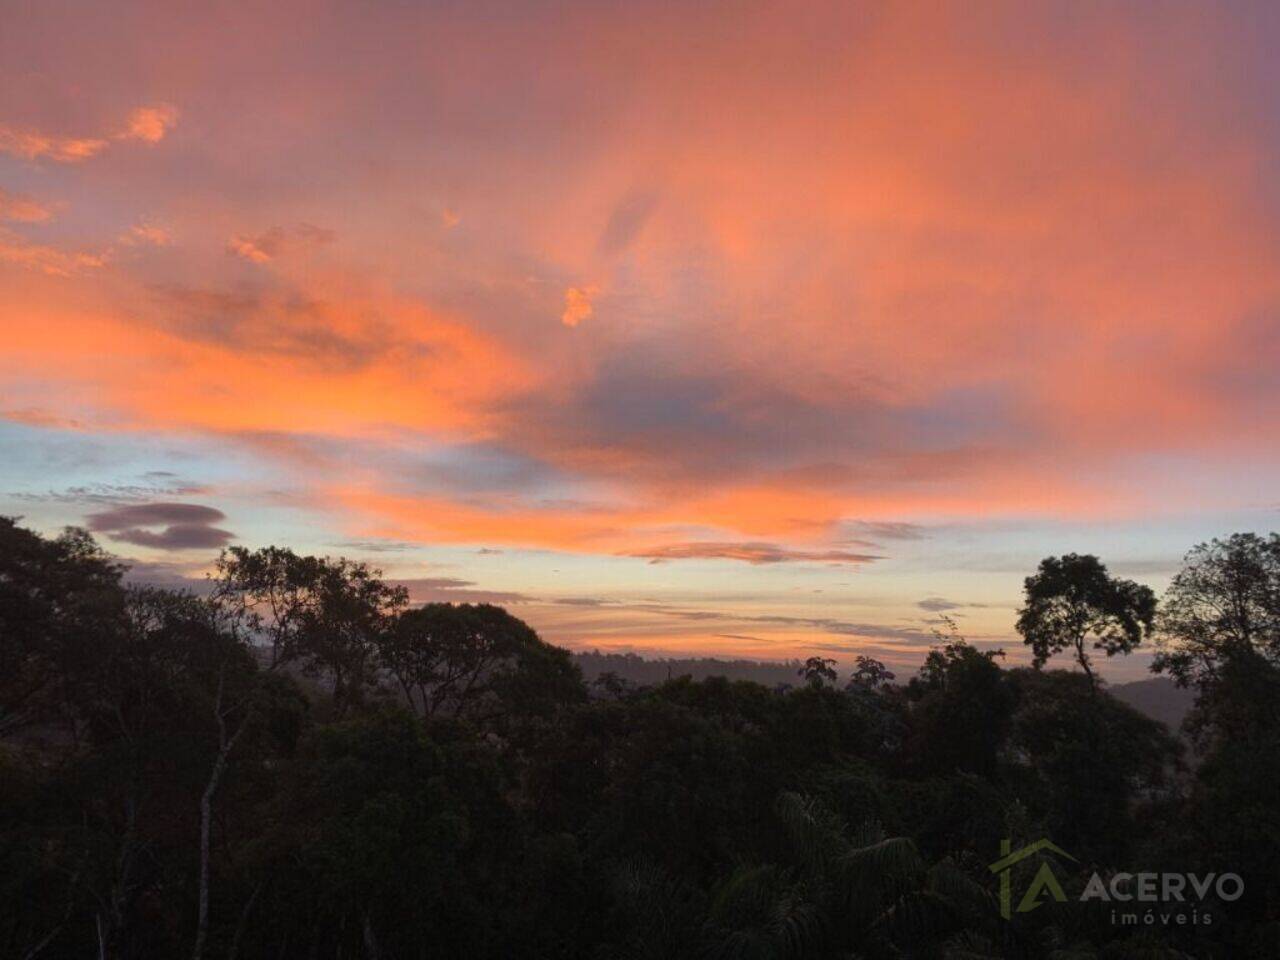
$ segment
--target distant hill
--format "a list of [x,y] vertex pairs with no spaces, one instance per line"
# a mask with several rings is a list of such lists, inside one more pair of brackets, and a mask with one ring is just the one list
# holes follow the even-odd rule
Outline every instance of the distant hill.
[[590,682],[602,674],[610,672],[632,683],[639,685],[659,684],[668,679],[688,675],[697,681],[712,676],[722,676],[735,680],[749,680],[771,687],[781,683],[799,684],[798,671],[801,665],[799,661],[779,661],[727,660],[715,658],[663,658],[647,659],[632,653],[625,654],[592,651],[575,653],[574,658],[582,670],[585,679]]
[[[574,653],[574,657],[588,683],[608,671],[636,685],[660,684],[668,678],[688,675],[697,680],[712,676],[723,676],[736,680],[748,680],[772,687],[780,683],[797,684],[800,661],[758,661],[741,659],[695,658],[645,658],[633,653],[610,653],[591,651]],[[1194,691],[1179,688],[1165,676],[1111,685],[1106,688],[1112,695],[1148,716],[1163,723],[1176,734],[1194,701]]]
[[1141,712],[1165,724],[1176,734],[1180,731],[1182,722],[1194,703],[1195,692],[1189,689],[1179,688],[1173,681],[1163,677],[1154,678],[1108,686],[1108,690],[1112,695]]

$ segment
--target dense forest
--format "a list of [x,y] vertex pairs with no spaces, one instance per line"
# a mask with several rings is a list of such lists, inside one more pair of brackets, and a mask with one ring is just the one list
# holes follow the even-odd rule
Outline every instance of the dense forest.
[[[1280,938],[1280,537],[1240,534],[1193,548],[1165,596],[1112,576],[1093,556],[1048,557],[1029,578],[1017,626],[1035,666],[1013,669],[945,627],[916,675],[901,678],[867,657],[847,676],[821,657],[797,665],[791,685],[675,676],[637,684],[606,671],[587,684],[572,657],[496,606],[408,603],[405,592],[362,563],[270,549],[228,549],[199,595],[127,584],[122,567],[81,530],[49,538],[0,519],[0,956],[20,958],[692,958],[1277,957]],[[1181,738],[1110,695],[1096,663],[1142,644],[1156,645],[1154,668],[1197,695]],[[1081,901],[1091,879],[1141,871],[1240,875],[1242,893],[1209,885],[1171,903]],[[1047,839],[1004,878],[1020,894],[1048,867],[1065,892],[1002,917],[994,863],[1005,852]],[[1141,914],[1134,925],[1116,920],[1117,907]]]

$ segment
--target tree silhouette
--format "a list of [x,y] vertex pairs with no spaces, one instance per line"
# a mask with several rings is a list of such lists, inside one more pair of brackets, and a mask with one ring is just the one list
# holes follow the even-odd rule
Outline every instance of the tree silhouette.
[[1156,606],[1154,594],[1149,588],[1128,580],[1113,578],[1095,555],[1067,554],[1042,560],[1036,573],[1024,581],[1025,603],[1018,616],[1017,629],[1034,653],[1033,663],[1038,669],[1058,652],[1070,649],[1094,688],[1098,685],[1086,647],[1103,651],[1108,657],[1132,651],[1152,629]]
[[1250,532],[1199,545],[1189,552],[1183,566],[1166,592],[1159,621],[1158,651],[1152,670],[1169,674],[1182,686],[1194,685],[1203,688],[1214,684],[1227,660],[1247,662],[1259,658],[1280,667],[1280,534],[1261,537]]
[[[124,583],[119,566],[79,530],[49,539],[0,520],[0,957],[56,957],[322,960],[421,956],[607,958],[872,958],[1224,956],[1269,959],[1277,941],[1280,733],[1275,539],[1240,535],[1192,550],[1161,619],[1161,667],[1197,689],[1197,766],[1184,772],[1169,732],[1094,685],[1086,672],[1001,668],[1000,652],[975,649],[951,624],[910,682],[898,686],[880,661],[860,657],[846,688],[836,688],[832,659],[811,657],[795,689],[720,676],[663,678],[671,662],[652,664],[630,685],[606,675],[590,697],[572,658],[500,607],[436,604],[411,609],[401,591],[365,565],[276,549],[227,551],[207,596]],[[1167,863],[1202,874],[1229,866],[1246,880],[1227,922],[1126,931],[1075,898],[1000,921],[989,868],[1004,837],[1026,842],[1050,835],[1081,859],[1080,874],[1059,876],[1066,891],[1135,862]],[[1039,577],[1034,598],[1048,624],[1074,623],[1097,595]],[[1088,642],[1128,643],[1123,623],[1062,636],[1075,654]]]
[[803,665],[797,672],[810,688],[819,688],[837,682],[838,676],[833,665],[837,662],[833,659],[813,656],[806,659]]
[[585,696],[580,674],[564,652],[543,642],[529,626],[494,605],[432,603],[400,612],[389,624],[379,641],[380,662],[394,675],[409,703],[427,715],[471,716],[509,711],[538,711],[559,700],[575,700]]
[[268,640],[272,667],[298,662],[307,673],[329,680],[338,712],[349,710],[363,700],[366,687],[376,681],[377,651],[396,614],[408,605],[407,590],[383,582],[380,571],[356,561],[296,555],[292,550],[274,547],[252,551],[236,546],[224,552],[217,562],[213,598],[252,633]]
[[893,681],[897,675],[891,671],[880,661],[860,654],[855,661],[856,666],[850,680],[851,684],[863,686],[872,689],[877,689]]

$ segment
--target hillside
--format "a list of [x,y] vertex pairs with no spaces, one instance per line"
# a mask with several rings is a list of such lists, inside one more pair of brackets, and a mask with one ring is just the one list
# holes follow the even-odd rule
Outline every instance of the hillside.
[[1178,687],[1174,682],[1165,677],[1154,677],[1149,679],[1113,685],[1108,688],[1112,695],[1145,714],[1164,723],[1176,734],[1180,729],[1182,722],[1194,703],[1195,696],[1194,691]]
[[[722,676],[737,680],[748,680],[768,686],[796,683],[800,663],[787,661],[773,662],[741,659],[695,658],[645,658],[633,653],[610,653],[592,651],[575,653],[574,657],[588,683],[605,673],[612,673],[635,685],[658,684],[671,677],[689,676],[698,681],[711,676]],[[1194,692],[1178,687],[1166,677],[1153,678],[1111,685],[1107,689],[1117,698],[1148,716],[1163,723],[1176,733],[1194,701]]]

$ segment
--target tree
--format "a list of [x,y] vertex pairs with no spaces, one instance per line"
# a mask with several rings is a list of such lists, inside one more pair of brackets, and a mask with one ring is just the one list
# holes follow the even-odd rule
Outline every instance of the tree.
[[1280,533],[1263,537],[1248,532],[1198,545],[1188,553],[1183,567],[1166,592],[1159,621],[1158,651],[1152,670],[1169,674],[1182,686],[1195,685],[1203,691],[1216,682],[1226,661],[1234,660],[1246,663],[1256,658],[1280,667]]
[[396,678],[408,702],[427,716],[437,715],[483,717],[502,712],[538,713],[562,701],[579,701],[586,696],[579,670],[564,651],[543,642],[527,624],[494,605],[432,603],[398,612],[380,639],[380,661]]
[[1158,651],[1152,670],[1170,675],[1180,686],[1197,688],[1196,703],[1183,725],[1198,747],[1199,761],[1186,812],[1188,822],[1201,840],[1197,854],[1205,864],[1228,863],[1245,878],[1246,895],[1233,909],[1260,917],[1272,915],[1280,889],[1274,866],[1280,856],[1280,816],[1274,799],[1280,791],[1280,535],[1241,533],[1193,547],[1165,595],[1158,624]]
[[837,662],[833,659],[813,656],[808,658],[803,665],[797,672],[811,688],[817,688],[837,682],[838,676],[833,666]]
[[615,699],[623,699],[631,688],[631,683],[614,671],[604,671],[591,681],[590,686],[592,690],[598,691],[599,696]]
[[123,625],[124,593],[120,581],[123,568],[105,553],[84,530],[69,528],[52,540],[17,526],[12,518],[0,517],[0,737],[37,724],[57,723],[75,740],[81,735],[82,699],[75,685],[95,672],[87,658],[93,652],[89,637],[120,631]]
[[921,771],[947,775],[958,770],[990,776],[995,770],[999,751],[1009,733],[1015,697],[996,659],[1004,656],[1003,650],[979,651],[957,633],[954,624],[949,621],[950,635],[934,634],[943,642],[930,650],[918,674],[907,686],[907,695],[916,702],[910,715],[911,727],[905,750],[907,765]]
[[1120,848],[1136,833],[1133,800],[1159,793],[1177,764],[1180,746],[1164,725],[1142,714],[1102,690],[1095,690],[1081,673],[1061,670],[1037,671],[1023,668],[1010,671],[1006,678],[1018,695],[1009,742],[1010,764],[1017,768],[1023,796],[1036,799],[1036,807],[1046,813],[1049,835],[1076,855],[1105,855],[1105,851]]
[[307,673],[329,679],[335,706],[340,713],[362,703],[365,688],[376,680],[376,651],[397,614],[408,605],[407,590],[383,582],[381,572],[362,562],[298,555],[288,549],[269,547],[254,551],[234,546],[222,554],[217,563],[213,599],[253,634],[268,640],[271,667],[298,661]]
[[1152,630],[1156,607],[1155,595],[1149,588],[1129,580],[1113,578],[1095,555],[1066,554],[1060,557],[1048,557],[1041,561],[1037,573],[1024,581],[1025,605],[1019,612],[1017,629],[1034,653],[1033,664],[1039,669],[1055,654],[1070,648],[1094,689],[1097,683],[1087,649],[1090,639],[1092,649],[1105,651],[1106,656],[1131,653]]
[[893,681],[897,676],[880,661],[860,654],[856,659],[856,668],[852,674],[850,684],[864,686],[871,689],[877,689]]

